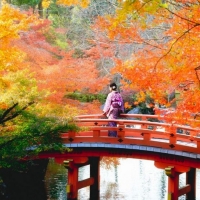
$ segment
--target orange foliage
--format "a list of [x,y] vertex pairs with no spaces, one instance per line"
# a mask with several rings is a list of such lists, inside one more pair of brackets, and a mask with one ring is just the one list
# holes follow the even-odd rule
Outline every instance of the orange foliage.
[[[195,113],[200,111],[200,103],[199,99],[200,91],[200,74],[195,69],[200,65],[199,61],[200,53],[199,37],[200,33],[200,12],[199,5],[195,4],[193,0],[187,1],[192,4],[185,4],[186,0],[180,0],[181,4],[162,3],[158,1],[143,2],[138,0],[134,1],[123,1],[119,0],[114,15],[99,16],[91,27],[94,36],[87,41],[92,46],[86,50],[82,50],[82,54],[77,56],[70,42],[66,41],[70,51],[66,52],[48,43],[46,36],[49,30],[50,25],[50,21],[46,20],[42,20],[35,25],[31,27],[29,31],[20,33],[21,41],[16,43],[18,47],[28,54],[23,65],[25,66],[29,65],[38,81],[39,88],[48,90],[52,93],[49,99],[54,102],[63,103],[77,104],[77,102],[63,98],[66,92],[75,91],[82,91],[96,93],[102,89],[106,84],[111,73],[121,75],[123,87],[139,92],[138,102],[144,101],[147,95],[154,99],[156,103],[170,107],[176,99],[172,100],[168,98],[171,93],[179,91],[181,100],[177,105],[176,112],[170,115],[177,118],[181,123],[185,123],[191,117],[191,113]],[[64,5],[80,5],[83,7],[89,6],[89,1],[79,1],[73,0],[69,1],[61,0],[57,2]],[[99,106],[95,101],[90,109],[86,104],[80,104],[80,108],[87,108],[87,112],[93,113],[97,112]],[[106,61],[109,61],[109,65],[105,65]],[[114,66],[113,70],[109,70]]]
[[75,5],[79,5],[84,8],[85,8],[89,5],[90,1],[91,0],[84,0],[78,1],[80,0],[76,1],[78,0],[57,0],[57,4],[65,5],[70,6]]
[[171,115],[171,119],[176,117],[179,122],[183,124],[193,124],[189,121],[193,116],[193,114],[200,111],[200,103],[199,99],[200,91],[200,73],[195,70],[200,64],[199,60],[200,54],[199,36],[200,32],[200,11],[199,4],[193,0],[189,1],[179,1],[183,4],[170,4],[170,2],[163,4],[157,1],[145,2],[137,0],[131,3],[128,1],[119,1],[120,5],[116,10],[115,15],[103,16],[99,17],[94,27],[98,26],[98,30],[104,33],[109,39],[110,44],[129,45],[136,48],[131,54],[127,52],[120,52],[118,57],[115,59],[115,67],[112,71],[113,74],[120,73],[123,79],[123,86],[140,92],[140,97],[139,101],[144,101],[147,94],[154,99],[156,103],[169,107],[174,103],[175,99],[169,101],[169,95],[173,92],[180,92],[180,97],[181,101],[178,101],[176,109]]
[[100,164],[102,168],[103,167],[107,169],[109,169],[114,166],[116,166],[120,164],[120,159],[115,157],[102,157]]
[[[75,52],[72,50],[67,52],[56,47],[47,42],[45,35],[49,30],[50,24],[49,20],[42,20],[36,25],[32,26],[28,32],[23,32],[20,34],[21,40],[14,43],[22,50],[27,54],[24,64],[30,66],[30,70],[34,73],[35,78],[37,79],[38,87],[41,91],[46,90],[50,92],[49,101],[61,104],[70,104],[75,106],[79,108],[86,113],[99,113],[99,105],[96,101],[90,105],[80,103],[76,101],[69,100],[64,97],[67,92],[79,91],[97,93],[105,86],[107,80],[106,76],[102,77],[96,66],[96,62],[100,57],[96,57],[95,50],[93,48],[83,52],[83,56],[79,57],[75,57]],[[104,54],[107,54],[105,50]]]

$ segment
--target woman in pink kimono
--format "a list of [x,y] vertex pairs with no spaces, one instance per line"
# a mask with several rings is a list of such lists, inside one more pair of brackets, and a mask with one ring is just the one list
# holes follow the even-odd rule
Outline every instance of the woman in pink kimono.
[[[117,85],[115,83],[111,83],[109,88],[110,90],[110,92],[107,97],[103,111],[103,115],[107,116],[109,120],[110,119],[117,119],[119,117],[120,113],[123,113],[124,111],[124,105],[123,100],[121,95],[117,90]],[[108,136],[115,137],[117,136],[117,131],[109,131],[108,134]],[[108,126],[115,127],[117,126],[116,122],[109,121]]]

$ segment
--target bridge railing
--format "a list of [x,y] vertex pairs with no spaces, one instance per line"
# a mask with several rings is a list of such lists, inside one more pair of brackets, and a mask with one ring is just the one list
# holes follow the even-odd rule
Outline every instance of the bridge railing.
[[[200,152],[200,129],[196,128],[192,128],[188,126],[183,126],[176,124],[170,123],[166,123],[162,120],[160,116],[154,115],[132,114],[121,114],[120,119],[112,120],[108,120],[102,115],[82,115],[76,117],[76,123],[83,129],[78,133],[72,132],[66,133],[62,135],[64,142],[69,143],[90,143],[94,145],[96,143],[113,144],[136,145],[152,147],[155,147],[172,150],[183,151],[199,154]],[[108,130],[113,130],[117,131],[117,137],[108,137]],[[117,127],[111,127],[107,126],[109,121],[113,121],[117,123]]]

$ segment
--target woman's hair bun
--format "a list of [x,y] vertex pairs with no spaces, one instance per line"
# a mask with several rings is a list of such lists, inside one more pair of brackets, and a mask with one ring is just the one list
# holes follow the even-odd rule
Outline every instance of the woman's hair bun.
[[115,83],[111,83],[110,86],[112,89],[112,90],[116,90],[117,89],[117,85]]

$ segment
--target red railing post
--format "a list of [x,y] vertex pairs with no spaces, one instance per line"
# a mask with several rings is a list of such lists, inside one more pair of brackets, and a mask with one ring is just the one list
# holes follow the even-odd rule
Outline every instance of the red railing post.
[[196,141],[197,145],[197,150],[200,154],[200,139],[199,137]]
[[71,142],[74,140],[75,136],[76,133],[71,131],[68,133],[68,140]]
[[150,141],[151,135],[151,133],[142,133],[143,137],[145,141]]
[[125,133],[125,126],[123,122],[119,122],[118,125],[118,134],[117,134],[120,141],[121,143],[124,139]]
[[97,138],[98,137],[100,136],[100,130],[93,130],[93,137]]
[[169,141],[170,145],[174,145],[175,146],[176,145],[177,139],[176,135],[172,134],[169,136]]

